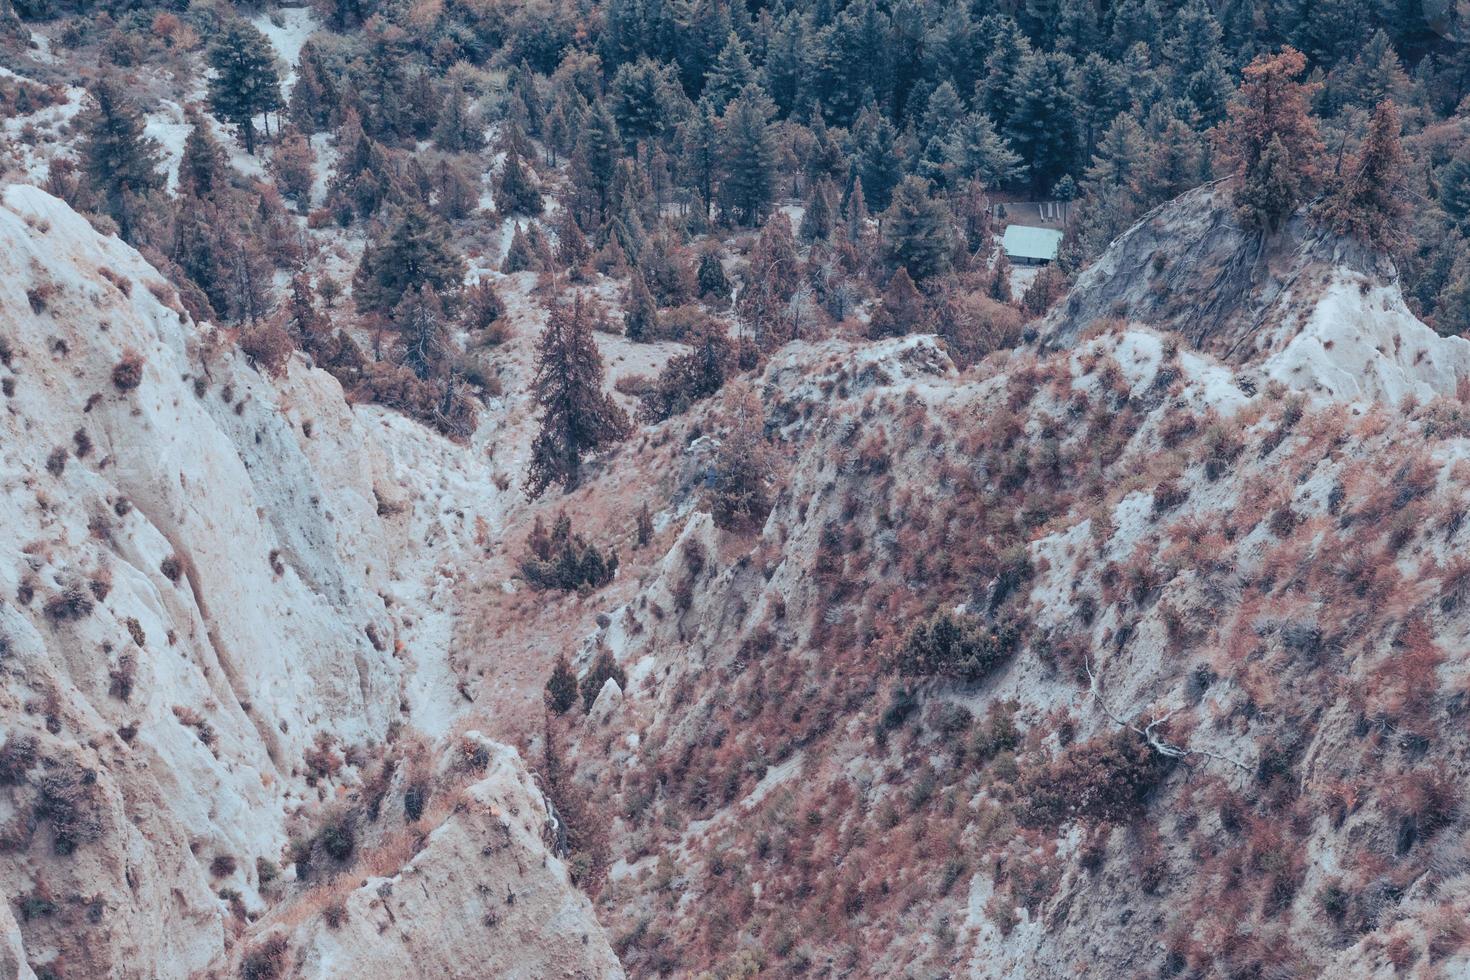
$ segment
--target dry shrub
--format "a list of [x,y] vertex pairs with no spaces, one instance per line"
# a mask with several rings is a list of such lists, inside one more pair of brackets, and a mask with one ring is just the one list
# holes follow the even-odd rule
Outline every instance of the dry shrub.
[[139,387],[141,383],[143,370],[143,360],[140,354],[135,351],[130,350],[125,352],[122,358],[114,367],[111,374],[112,382],[119,392],[129,392]]
[[343,757],[336,747],[335,739],[325,732],[319,732],[313,745],[304,751],[304,761],[308,770],[314,778],[331,778],[342,768],[344,761]]
[[1014,623],[1004,620],[993,624],[974,616],[956,616],[946,611],[938,613],[912,629],[897,657],[898,672],[906,676],[945,676],[972,682],[982,679],[1008,659],[1015,649],[1020,632]]
[[50,822],[53,833],[53,851],[59,855],[70,855],[79,846],[100,839],[103,832],[96,777],[95,773],[77,764],[56,765],[37,781],[39,796],[36,805],[36,818]]
[[1427,724],[1439,691],[1438,669],[1445,659],[1443,651],[1435,641],[1431,627],[1423,616],[1414,616],[1399,627],[1391,645],[1391,653],[1369,674],[1367,694],[1370,710],[1421,728]]
[[296,350],[295,342],[288,331],[279,322],[271,320],[259,323],[242,330],[238,342],[239,349],[256,365],[261,368],[272,377],[280,377],[285,373],[291,356]]
[[0,750],[0,786],[8,786],[19,785],[25,782],[27,773],[35,766],[39,756],[39,741],[34,735],[11,732]]
[[277,934],[270,937],[247,953],[242,960],[239,971],[242,980],[275,980],[285,975],[288,943],[284,935]]
[[1156,752],[1132,730],[1122,730],[1068,746],[1054,759],[1024,771],[1018,793],[1021,801],[1020,818],[1029,826],[1056,827],[1073,820],[1125,824],[1141,813],[1151,792],[1169,772],[1170,760]]
[[26,293],[28,302],[33,312],[38,315],[46,310],[52,297],[59,291],[56,283],[46,282],[27,288]]
[[1397,820],[1395,851],[1400,855],[1408,853],[1419,841],[1427,839],[1453,822],[1459,814],[1461,803],[1461,790],[1451,775],[1437,770],[1423,769],[1394,776],[1385,786],[1383,796],[1387,803],[1390,815]]
[[78,620],[90,615],[94,608],[94,601],[85,588],[76,582],[64,588],[60,593],[47,598],[43,608],[46,616],[54,622],[66,622]]
[[384,361],[370,364],[363,371],[362,381],[353,389],[354,394],[394,409],[431,427],[452,439],[465,440],[474,432],[478,422],[478,408],[464,383],[456,378],[438,378],[420,379],[410,368]]
[[1441,960],[1462,950],[1470,939],[1470,926],[1464,913],[1457,909],[1450,903],[1446,902],[1434,910],[1428,918],[1427,924],[1428,936],[1428,953],[1431,961]]

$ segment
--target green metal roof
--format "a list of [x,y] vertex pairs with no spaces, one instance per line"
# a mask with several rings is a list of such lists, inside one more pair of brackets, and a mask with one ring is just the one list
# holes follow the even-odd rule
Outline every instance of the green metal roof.
[[1002,245],[1008,257],[1038,260],[1055,260],[1062,236],[1062,231],[1022,225],[1008,225],[1004,232]]

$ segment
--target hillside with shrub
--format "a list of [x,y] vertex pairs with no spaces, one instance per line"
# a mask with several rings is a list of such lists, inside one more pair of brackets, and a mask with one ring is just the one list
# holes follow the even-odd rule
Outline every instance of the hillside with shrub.
[[[29,980],[93,977],[1454,977],[1470,971],[1467,478],[1470,474],[1470,27],[1452,4],[1227,0],[864,0],[744,5],[715,0],[318,0],[310,5],[0,0],[0,893],[0,972]],[[1061,238],[1050,261],[1003,243],[1017,225]]]

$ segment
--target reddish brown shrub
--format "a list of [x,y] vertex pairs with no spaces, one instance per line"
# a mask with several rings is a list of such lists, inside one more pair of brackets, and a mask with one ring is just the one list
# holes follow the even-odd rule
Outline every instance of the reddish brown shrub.
[[279,322],[271,321],[257,324],[244,330],[239,337],[238,346],[254,364],[273,377],[279,377],[285,372],[291,356],[297,348],[289,332]]
[[281,935],[274,935],[247,953],[241,962],[239,974],[242,980],[276,980],[284,975],[286,968],[286,957],[288,950],[287,939]]
[[1151,792],[1170,771],[1170,760],[1156,752],[1132,730],[1123,730],[1069,746],[1054,759],[1023,772],[1018,792],[1021,801],[1020,818],[1029,826],[1056,827],[1073,820],[1127,823],[1142,811]]
[[126,392],[134,390],[140,386],[143,372],[143,358],[135,351],[127,351],[112,370],[112,380],[115,387],[121,392]]
[[74,621],[90,615],[94,607],[94,602],[87,590],[79,584],[72,584],[59,593],[48,598],[44,605],[44,611],[47,617],[56,622]]

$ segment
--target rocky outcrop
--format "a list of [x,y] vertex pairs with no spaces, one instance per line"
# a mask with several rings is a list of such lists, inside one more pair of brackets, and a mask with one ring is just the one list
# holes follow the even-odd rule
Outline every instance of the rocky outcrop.
[[1386,256],[1354,240],[1330,234],[1300,212],[1276,235],[1264,236],[1240,226],[1229,203],[1229,183],[1221,181],[1198,188],[1152,211],[1116,240],[1079,278],[1073,290],[1041,323],[1042,344],[1050,348],[1074,346],[1087,331],[1112,322],[1140,323],[1175,332],[1190,346],[1238,367],[1252,367],[1255,377],[1280,379],[1291,387],[1332,398],[1397,401],[1410,394],[1420,399],[1454,393],[1460,380],[1470,376],[1470,341],[1440,337],[1411,314],[1397,289],[1397,274]]
[[253,926],[250,938],[240,945],[242,960],[280,935],[286,938],[294,976],[372,978],[489,976],[511,978],[615,978],[624,975],[595,919],[589,900],[569,884],[563,863],[547,851],[547,841],[554,839],[554,816],[515,752],[470,732],[460,746],[468,754],[479,754],[474,780],[427,804],[442,820],[421,839],[382,847],[381,855],[398,849],[409,855],[399,867],[368,868],[368,874],[329,882]]

